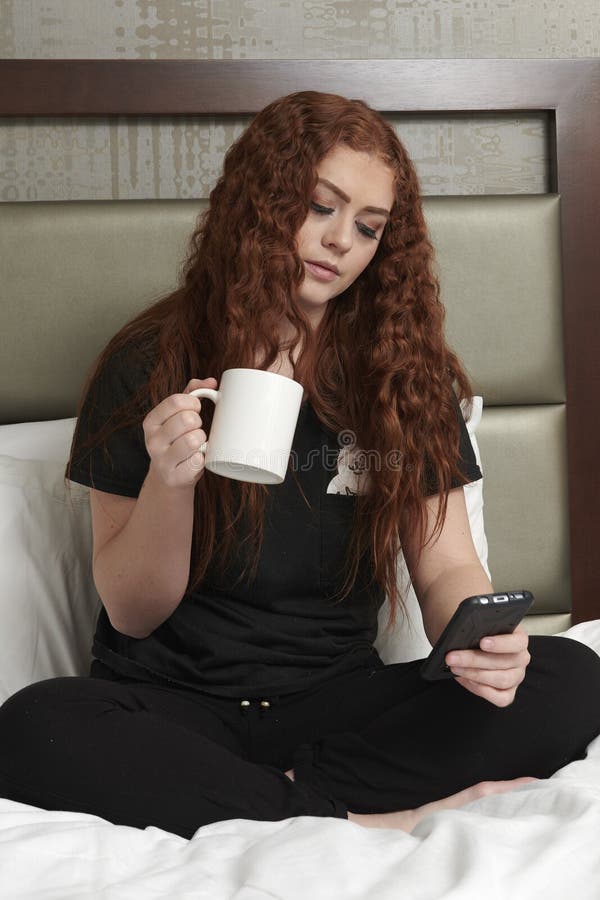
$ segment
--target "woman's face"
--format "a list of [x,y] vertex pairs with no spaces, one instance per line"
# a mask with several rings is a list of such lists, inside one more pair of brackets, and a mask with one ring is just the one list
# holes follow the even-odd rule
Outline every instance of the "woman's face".
[[297,236],[298,252],[304,264],[305,275],[299,291],[298,302],[310,319],[314,328],[318,325],[330,300],[339,295],[351,285],[366,267],[375,254],[393,203],[393,173],[377,156],[355,151],[342,144],[335,147],[317,166],[318,180],[312,199],[310,211]]

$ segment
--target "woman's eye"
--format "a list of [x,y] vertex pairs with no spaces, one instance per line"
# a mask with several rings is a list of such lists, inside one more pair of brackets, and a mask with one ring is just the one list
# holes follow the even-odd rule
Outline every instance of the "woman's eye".
[[335,210],[332,208],[326,207],[319,204],[312,200],[311,206],[314,211],[320,214],[330,214]]
[[362,223],[358,223],[358,228],[364,235],[372,239],[377,239],[377,232]]
[[[335,210],[334,208],[323,206],[315,201],[311,201],[311,207],[313,211],[320,215],[331,215]],[[360,233],[371,239],[376,240],[377,238],[377,234],[375,230],[361,223],[356,223]]]

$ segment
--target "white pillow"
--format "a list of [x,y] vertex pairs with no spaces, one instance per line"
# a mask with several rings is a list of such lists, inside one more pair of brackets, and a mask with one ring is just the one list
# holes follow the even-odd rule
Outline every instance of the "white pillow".
[[[384,603],[380,610],[378,620],[378,636],[374,644],[382,660],[387,664],[402,662],[423,658],[429,654],[431,646],[424,630],[422,617],[416,596],[411,585],[405,598],[407,616],[398,615],[398,619],[393,629],[385,631],[389,618],[389,603]],[[488,548],[483,519],[483,479],[465,485],[464,490],[472,537],[476,551],[486,572],[490,576],[487,562]],[[475,432],[481,420],[483,405],[482,397],[476,396],[471,399],[471,408],[469,416],[469,403],[463,403],[462,408],[477,462],[483,474],[480,453]],[[401,587],[409,584],[409,578],[404,559],[401,554],[398,563],[398,580]]]
[[76,420],[74,417],[57,420],[22,423],[0,426],[0,454],[21,459],[39,459],[60,461],[66,464],[68,458]]
[[[0,702],[27,684],[58,675],[88,674],[91,655],[91,643],[100,602],[93,584],[91,568],[92,552],[89,489],[73,483],[65,484],[64,471],[73,431],[74,419],[52,422],[0,426]],[[41,458],[47,452],[52,458]]]

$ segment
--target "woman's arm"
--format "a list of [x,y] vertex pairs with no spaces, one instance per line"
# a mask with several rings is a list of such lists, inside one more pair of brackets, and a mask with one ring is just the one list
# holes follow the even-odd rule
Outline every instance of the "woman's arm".
[[[440,501],[439,495],[427,499],[426,543],[420,554],[414,535],[401,534],[403,551],[422,613],[425,631],[431,643],[435,643],[460,602],[468,596],[492,592],[492,585],[478,558],[472,539],[463,489],[458,487],[449,492],[446,516],[440,533],[430,541]],[[456,677],[456,681],[472,692],[499,706],[505,706],[513,701],[517,688],[523,679],[530,657],[527,649],[528,635],[521,625],[511,634],[482,639],[479,650],[454,651],[445,658]],[[492,640],[489,648],[483,642]]]
[[463,490],[461,486],[449,492],[446,516],[441,532],[434,540],[430,541],[439,505],[439,498],[436,494],[427,500],[426,544],[419,557],[417,544],[411,535],[402,534],[402,548],[421,609],[426,634],[430,642],[434,644],[459,604],[466,597],[481,593],[490,593],[493,589],[491,583],[479,560],[473,543]]
[[112,625],[117,631],[135,638],[145,638],[172,613],[183,597],[189,575],[194,499],[194,487],[173,490],[149,473],[137,499],[92,490],[90,498],[94,544],[93,565],[94,582]]
[[157,405],[146,417],[143,423],[145,442],[150,459],[147,475],[137,499],[91,490],[91,503],[93,542],[93,576],[99,594],[113,627],[122,633],[135,638],[145,638],[169,617],[184,596],[189,577],[194,516],[195,486],[204,469],[204,454],[197,452],[206,439],[200,416],[200,400],[188,394],[194,387],[216,387],[215,379],[191,380],[184,393],[170,396]]

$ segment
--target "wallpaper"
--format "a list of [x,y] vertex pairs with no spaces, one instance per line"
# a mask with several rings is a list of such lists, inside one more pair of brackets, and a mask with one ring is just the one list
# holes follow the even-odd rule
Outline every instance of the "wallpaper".
[[162,0],[1,0],[0,55],[4,58],[32,57],[127,58],[304,58],[503,57],[582,57],[600,55],[600,5],[597,0],[373,0]]
[[[4,58],[364,58],[583,57],[600,55],[600,0],[311,0],[0,0],[0,56]],[[45,121],[39,119],[0,121],[0,201],[206,197],[219,172],[224,152],[245,124],[220,121],[115,119],[91,121]],[[396,117],[391,121],[415,161],[424,194],[535,193],[547,190],[547,126],[543,113],[522,115],[437,118]]]

